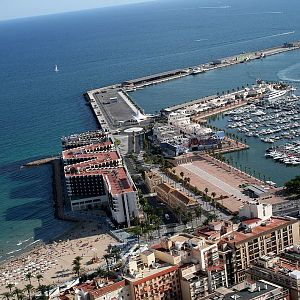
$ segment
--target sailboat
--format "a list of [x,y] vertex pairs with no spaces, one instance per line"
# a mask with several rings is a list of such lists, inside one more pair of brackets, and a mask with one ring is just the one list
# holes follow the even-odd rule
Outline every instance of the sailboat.
[[59,70],[57,65],[55,65],[55,72],[58,72]]

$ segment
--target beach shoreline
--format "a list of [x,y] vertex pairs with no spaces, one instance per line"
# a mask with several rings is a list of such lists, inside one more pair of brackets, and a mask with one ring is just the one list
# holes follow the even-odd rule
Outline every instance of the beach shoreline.
[[[76,276],[72,269],[72,260],[79,255],[82,259],[81,263],[83,272],[97,269],[104,261],[103,256],[106,252],[108,245],[117,241],[106,231],[100,228],[98,223],[93,221],[87,221],[85,222],[78,222],[67,231],[56,237],[55,239],[48,242],[42,242],[31,250],[27,251],[16,257],[10,259],[2,263],[0,269],[0,293],[7,292],[6,286],[10,283],[15,284],[15,288],[23,288],[30,282],[26,278],[26,274],[31,273],[32,276],[31,283],[36,289],[39,284],[36,276],[40,273],[43,277],[40,284],[58,284],[71,279]],[[94,259],[98,262],[89,264]]]

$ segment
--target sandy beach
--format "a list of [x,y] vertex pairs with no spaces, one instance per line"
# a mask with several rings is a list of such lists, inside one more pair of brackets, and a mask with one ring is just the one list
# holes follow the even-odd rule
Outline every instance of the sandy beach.
[[[75,276],[72,264],[73,259],[77,256],[83,257],[81,262],[83,271],[87,271],[95,269],[104,262],[103,257],[110,243],[118,242],[104,231],[97,227],[96,223],[86,222],[76,224],[76,226],[58,240],[50,244],[39,245],[31,251],[6,263],[3,263],[0,268],[0,294],[9,290],[5,287],[10,283],[15,284],[17,288],[22,289],[30,282],[25,276],[28,272],[32,274],[31,283],[36,289],[38,286],[38,282],[36,275],[40,274],[44,277],[39,282],[46,285],[54,284],[66,281]],[[100,258],[97,263],[89,264],[86,263],[96,257]]]

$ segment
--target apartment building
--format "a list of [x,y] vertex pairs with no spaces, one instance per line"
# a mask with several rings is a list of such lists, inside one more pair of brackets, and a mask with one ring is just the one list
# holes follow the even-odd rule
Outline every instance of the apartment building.
[[211,295],[204,299],[209,300],[289,300],[289,294],[288,290],[284,288],[279,285],[262,280],[257,281],[245,281],[237,285],[230,288],[231,289],[225,288],[221,288]]
[[100,143],[108,141],[111,141],[111,139],[108,134],[109,133],[102,131],[104,130],[97,130],[93,131],[90,131],[82,133],[77,134],[73,134],[69,136],[63,137],[61,139],[62,146],[63,150],[66,150],[78,147],[89,145],[95,143]]
[[154,268],[149,268],[145,267],[136,277],[124,276],[124,277],[129,285],[131,294],[133,300],[160,300],[165,299],[167,300],[182,299],[181,294],[180,278],[179,277],[178,266],[171,266],[167,264],[161,264],[157,263]]
[[278,254],[283,252],[285,248],[289,247],[296,243],[299,243],[299,227],[298,220],[289,218],[272,217],[262,223],[261,223],[260,219],[252,219],[241,222],[244,226],[241,230],[233,232],[227,235],[222,237],[219,243],[219,252],[228,267],[227,271],[229,278],[229,283],[239,283],[245,279],[245,270],[259,258],[271,252]]
[[212,242],[207,241],[203,238],[187,234],[179,234],[162,240],[160,244],[153,246],[155,257],[170,264],[179,266],[181,288],[183,297],[183,299],[198,299],[198,297],[208,295],[221,286],[227,286],[227,276],[225,266],[223,262],[219,260],[218,249],[217,244]]
[[278,256],[270,254],[263,256],[259,258],[251,265],[247,271],[247,277],[254,280],[262,279],[267,280],[274,283],[278,283],[285,288],[289,289],[290,296],[291,300],[296,300],[300,299],[300,254],[299,247],[300,246],[296,245],[286,250],[282,255]]

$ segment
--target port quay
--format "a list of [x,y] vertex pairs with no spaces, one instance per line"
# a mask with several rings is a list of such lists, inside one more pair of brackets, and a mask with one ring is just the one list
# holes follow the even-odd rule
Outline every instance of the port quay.
[[[195,74],[207,72],[221,68],[228,67],[241,63],[243,63],[286,52],[300,49],[300,41],[296,41],[291,43],[286,43],[280,46],[236,55],[219,59],[203,64],[185,68],[172,70],[165,72],[130,80],[120,83],[92,90],[88,91],[84,94],[85,99],[90,103],[93,112],[98,122],[102,129],[115,133],[121,130],[133,126],[130,123],[126,126],[125,122],[133,116],[137,119],[144,114],[143,109],[136,104],[129,95],[130,92],[139,89],[152,85],[157,84]],[[167,114],[190,105],[197,104],[216,98],[216,94],[199,99],[193,100],[188,103],[181,104],[170,107],[164,109],[163,112]]]

